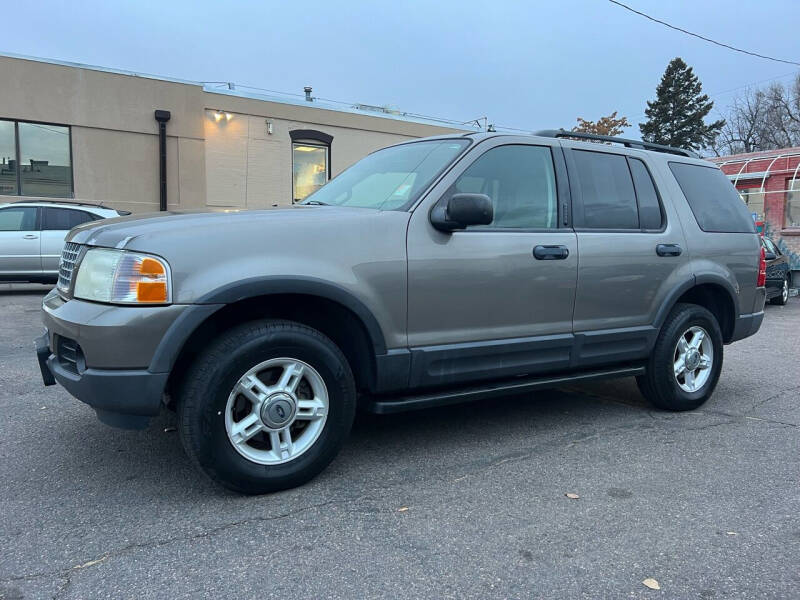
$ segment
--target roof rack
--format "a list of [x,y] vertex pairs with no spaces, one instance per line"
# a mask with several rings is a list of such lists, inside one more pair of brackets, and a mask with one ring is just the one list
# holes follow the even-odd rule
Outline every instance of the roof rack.
[[64,204],[80,206],[89,206],[91,207],[109,210],[117,210],[99,203],[94,203],[71,199],[45,198],[31,198],[29,199],[22,199],[13,201],[12,203],[47,203]]
[[582,140],[589,140],[623,144],[626,148],[627,147],[673,154],[693,158],[699,158],[699,155],[693,151],[685,149],[638,140],[580,132],[569,131],[562,129],[557,130],[545,130],[534,132],[534,135],[542,137],[563,138],[572,138]]

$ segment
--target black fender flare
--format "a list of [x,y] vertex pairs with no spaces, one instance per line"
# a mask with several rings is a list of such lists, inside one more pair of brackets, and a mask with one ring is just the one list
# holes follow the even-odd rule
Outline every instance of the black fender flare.
[[319,297],[338,303],[353,312],[364,326],[376,356],[386,354],[385,338],[377,320],[365,304],[347,290],[328,281],[309,277],[289,276],[266,276],[246,279],[222,286],[202,296],[193,304],[189,306],[169,328],[157,348],[148,370],[153,373],[170,371],[187,340],[206,319],[225,306],[239,301],[260,296],[284,294],[299,294]]
[[372,344],[375,355],[386,354],[386,345],[383,333],[377,320],[368,307],[348,290],[329,281],[316,278],[300,276],[266,276],[247,279],[223,286],[199,298],[195,304],[229,304],[250,298],[260,296],[282,294],[300,294],[324,298],[342,305],[355,314],[363,323]]
[[733,320],[735,321],[741,313],[738,298],[738,294],[729,281],[720,275],[712,273],[705,273],[703,274],[697,274],[672,290],[671,292],[663,302],[656,315],[654,323],[657,330],[660,330],[667,316],[677,302],[680,297],[691,289],[700,285],[707,284],[714,284],[724,289],[732,302],[734,309]]

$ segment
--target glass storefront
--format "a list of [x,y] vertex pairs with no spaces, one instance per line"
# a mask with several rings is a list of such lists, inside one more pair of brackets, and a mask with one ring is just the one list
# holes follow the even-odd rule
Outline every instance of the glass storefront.
[[293,184],[293,198],[295,203],[301,201],[324,185],[328,180],[328,172],[329,150],[327,146],[299,143],[292,143]]
[[44,197],[71,198],[73,193],[70,134],[70,127],[55,125],[1,120],[0,125],[0,194]]

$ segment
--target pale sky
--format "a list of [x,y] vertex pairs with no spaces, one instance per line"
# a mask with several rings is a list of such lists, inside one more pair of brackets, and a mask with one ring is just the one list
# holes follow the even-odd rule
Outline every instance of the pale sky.
[[[700,41],[646,20],[604,0],[386,2],[353,0],[346,2],[307,0],[288,2],[202,1],[67,1],[38,0],[34,3],[14,2],[4,4],[0,51],[102,66],[197,81],[224,81],[301,94],[304,85],[313,85],[315,97],[390,106],[406,111],[465,121],[484,116],[497,125],[530,130],[573,126],[578,115],[592,120],[617,110],[635,125],[626,133],[639,138],[637,123],[644,119],[645,101],[654,97],[656,86],[669,60],[678,55],[693,67],[719,110],[729,105],[738,88],[773,79],[787,83],[800,68],[747,56]],[[762,0],[755,3],[735,0],[681,1],[626,0],[628,5],[675,25],[741,48],[789,60],[800,61],[800,0]]]

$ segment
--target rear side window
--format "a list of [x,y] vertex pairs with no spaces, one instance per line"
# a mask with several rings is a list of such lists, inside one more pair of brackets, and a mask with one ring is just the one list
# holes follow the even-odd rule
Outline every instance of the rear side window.
[[755,233],[755,225],[744,204],[732,184],[719,168],[684,163],[670,162],[669,167],[678,182],[700,228],[707,232]]
[[636,198],[629,168],[625,156],[591,151],[575,150],[574,157],[580,184],[583,212],[583,227],[606,229],[640,229]]
[[81,210],[58,208],[43,208],[43,215],[42,230],[69,230],[83,223],[99,219],[94,215]]
[[647,230],[659,230],[662,228],[663,218],[658,196],[653,182],[649,172],[644,164],[641,160],[629,157],[629,163],[636,191],[639,207],[639,215],[641,228]]

